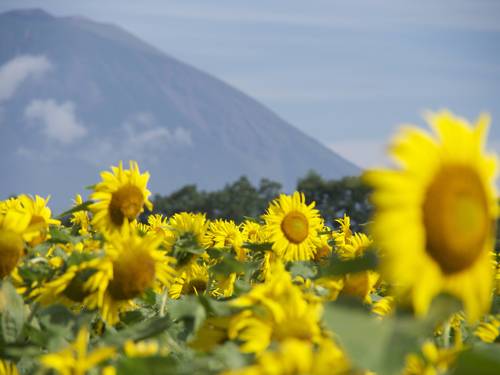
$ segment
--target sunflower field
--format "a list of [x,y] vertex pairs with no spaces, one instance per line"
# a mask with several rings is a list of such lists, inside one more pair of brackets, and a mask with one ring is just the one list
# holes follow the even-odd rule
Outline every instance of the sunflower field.
[[365,172],[362,179],[372,188],[373,218],[356,232],[347,212],[329,223],[301,191],[277,196],[261,216],[245,218],[242,222],[220,219],[209,220],[203,213],[179,212],[168,217],[158,214],[144,215],[153,209],[148,188],[149,174],[141,172],[137,163],[121,164],[103,172],[86,200],[77,194],[73,208],[58,216],[53,216],[46,197],[21,195],[0,202],[0,375],[29,374],[125,374],[319,375],[338,374],[500,374],[500,268],[496,245],[499,204],[496,188],[497,158],[485,150],[489,117],[484,114],[473,124],[446,111],[426,115],[430,130],[405,125],[388,147],[394,166]]

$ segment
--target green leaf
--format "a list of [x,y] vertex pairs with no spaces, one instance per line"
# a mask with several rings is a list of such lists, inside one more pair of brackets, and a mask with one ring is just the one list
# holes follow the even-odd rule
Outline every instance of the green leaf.
[[289,271],[291,273],[292,277],[300,276],[304,278],[312,278],[316,275],[316,270],[314,268],[314,264],[310,262],[295,262],[291,264]]
[[152,318],[127,327],[118,331],[110,328],[109,330],[102,339],[107,344],[118,346],[122,346],[125,341],[130,339],[136,341],[144,340],[160,334],[171,326],[172,322],[170,317],[161,317],[157,318]]
[[272,248],[272,243],[268,242],[264,242],[266,243],[257,244],[251,243],[245,243],[241,246],[244,248],[257,252],[270,251]]
[[495,375],[500,374],[500,344],[492,344],[488,345],[478,345],[475,347],[462,353],[458,358],[454,370],[450,373],[453,375],[467,375],[471,374],[478,375]]
[[378,263],[378,259],[374,251],[367,251],[363,256],[350,260],[344,261],[340,260],[337,256],[332,256],[329,263],[319,268],[318,278],[319,277],[334,275],[342,275],[350,273],[354,273],[369,270],[373,270],[377,269]]
[[18,295],[15,289],[10,282],[5,280],[1,282],[0,291],[0,324],[3,340],[8,343],[15,342],[22,331],[25,320],[24,303],[22,297]]
[[89,210],[89,206],[94,202],[89,200],[90,201],[86,201],[60,214],[55,218],[60,219],[61,219],[76,212],[83,211],[87,211]]
[[184,328],[179,337],[182,340],[186,340],[196,332],[202,324],[206,317],[206,313],[205,309],[196,296],[185,296],[178,300],[169,300],[167,307],[169,315],[174,321],[183,322],[184,324]]
[[381,374],[399,374],[404,364],[406,355],[411,352],[419,352],[422,338],[431,336],[437,324],[449,318],[450,314],[458,310],[460,306],[456,299],[443,295],[435,299],[425,319],[416,319],[411,314],[398,315],[380,320],[367,313],[363,308],[343,305],[337,302],[326,305],[324,319],[328,328],[338,334],[341,343],[346,350],[354,364],[359,368],[371,370]]
[[245,272],[248,265],[237,260],[235,258],[231,253],[227,253],[227,255],[221,258],[219,262],[209,269],[216,274],[228,276],[231,273],[236,273]]
[[50,239],[46,242],[53,243],[73,243],[77,242],[70,234],[68,229],[64,228],[60,228],[53,226],[49,227]]

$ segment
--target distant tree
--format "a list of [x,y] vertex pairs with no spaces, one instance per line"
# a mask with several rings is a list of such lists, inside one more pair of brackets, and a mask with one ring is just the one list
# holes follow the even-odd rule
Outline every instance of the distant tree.
[[355,229],[359,230],[361,225],[368,222],[372,213],[372,207],[369,201],[370,188],[363,183],[360,177],[345,177],[339,180],[326,180],[314,171],[310,171],[306,176],[298,181],[297,190],[304,193],[308,202],[315,201],[318,208],[327,222],[331,224],[335,218],[341,217],[346,213],[351,217],[351,221]]
[[245,216],[257,217],[263,213],[270,201],[280,194],[282,187],[280,183],[266,179],[261,180],[258,187],[254,187],[247,177],[242,176],[236,181],[230,184],[226,184],[221,190],[210,192],[198,191],[196,185],[187,185],[167,196],[155,195],[153,199],[154,212],[163,214],[169,216],[182,211],[199,212],[206,213],[207,217],[211,219],[220,218],[232,219],[238,222],[244,221]]
[[[232,219],[238,222],[243,221],[246,216],[257,217],[264,213],[270,202],[282,192],[282,184],[268,179],[262,179],[256,188],[247,177],[242,176],[234,182],[225,185],[222,189],[211,192],[199,191],[195,185],[187,185],[167,196],[155,195],[153,199],[154,211],[169,216],[181,211],[200,212],[205,213],[209,219],[221,218]],[[368,198],[370,189],[364,185],[359,177],[346,177],[339,180],[326,180],[314,171],[310,171],[306,176],[298,181],[297,190],[304,193],[308,202],[315,201],[317,207],[327,222],[331,225],[335,218],[342,217],[344,213],[348,213],[355,229],[359,230],[361,225],[369,220],[372,210]]]

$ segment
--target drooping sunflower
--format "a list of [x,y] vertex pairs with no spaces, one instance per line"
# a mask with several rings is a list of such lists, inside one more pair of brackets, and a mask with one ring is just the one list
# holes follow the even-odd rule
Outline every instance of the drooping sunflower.
[[315,208],[315,203],[306,204],[304,194],[295,191],[294,194],[290,196],[282,194],[279,198],[272,202],[263,218],[265,221],[266,229],[269,233],[270,239],[273,243],[273,251],[281,258],[286,261],[310,260],[314,257],[316,249],[315,242],[318,233],[323,227],[323,221],[320,216],[319,211]]
[[484,146],[489,120],[489,116],[481,115],[474,126],[446,111],[437,113],[428,115],[427,119],[433,130],[433,135],[414,127],[405,127],[395,140],[390,151],[399,168],[377,170],[366,173],[366,181],[375,188],[372,198],[376,211],[372,231],[376,241],[384,254],[382,267],[386,275],[394,284],[398,295],[409,295],[417,314],[424,314],[434,296],[441,292],[447,292],[462,300],[469,319],[475,320],[490,307],[493,275],[492,261],[490,252],[493,248],[495,235],[495,222],[498,211],[495,186],[496,166],[496,156],[485,153]]
[[[79,235],[87,235],[89,232],[90,221],[89,216],[87,211],[83,210],[73,213],[71,218],[70,223],[74,225],[79,226]],[[82,196],[78,193],[75,197],[74,202],[75,206],[78,206],[84,203]]]
[[96,272],[92,274],[84,284],[84,289],[89,295],[85,298],[84,302],[90,309],[99,308],[103,319],[111,325],[118,323],[120,313],[134,306],[133,299],[142,295],[147,289],[151,288],[160,292],[173,281],[175,271],[171,265],[175,262],[173,258],[166,256],[164,251],[158,249],[161,239],[155,236],[139,236],[135,228],[126,224],[121,231],[110,236],[105,247],[105,255],[96,267]]
[[31,218],[31,215],[25,211],[11,208],[0,214],[0,280],[11,273],[13,271],[22,255],[24,250],[24,237],[28,233],[28,229]]
[[115,231],[120,229],[125,222],[129,222],[137,218],[143,211],[145,206],[148,210],[152,210],[152,204],[148,198],[151,193],[147,188],[147,184],[150,176],[148,172],[140,173],[138,165],[136,161],[130,161],[130,166],[128,170],[124,170],[121,161],[118,167],[111,167],[112,172],[106,171],[101,173],[102,181],[95,185],[94,191],[89,197],[96,202],[91,204],[90,208],[94,215],[92,223],[96,228],[106,231]]
[[33,234],[29,241],[31,246],[34,246],[42,242],[48,238],[48,233],[49,225],[60,225],[61,221],[51,218],[52,213],[50,209],[47,205],[50,197],[45,198],[45,199],[37,195],[33,197],[23,194],[18,197],[19,202],[23,209],[27,211],[31,216],[30,225],[29,223],[30,230]]

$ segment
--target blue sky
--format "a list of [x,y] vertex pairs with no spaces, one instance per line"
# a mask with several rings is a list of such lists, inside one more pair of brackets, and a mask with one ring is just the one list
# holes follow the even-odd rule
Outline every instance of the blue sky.
[[395,0],[351,1],[255,0],[241,1],[231,0],[131,1],[3,0],[0,4],[0,11],[24,7],[39,7],[57,15],[82,15],[95,20],[117,24],[172,56],[199,68],[240,89],[265,104],[289,122],[362,166],[372,166],[383,162],[383,147],[399,123],[422,123],[421,114],[426,109],[434,110],[447,107],[464,116],[474,119],[480,111],[489,111],[493,117],[489,146],[500,152],[500,13],[500,0],[473,0],[413,1]]

